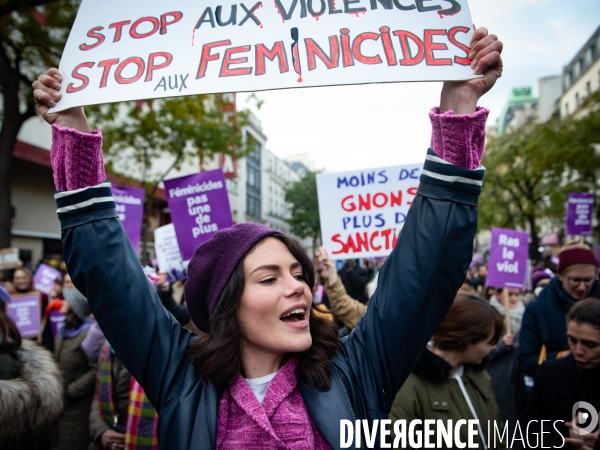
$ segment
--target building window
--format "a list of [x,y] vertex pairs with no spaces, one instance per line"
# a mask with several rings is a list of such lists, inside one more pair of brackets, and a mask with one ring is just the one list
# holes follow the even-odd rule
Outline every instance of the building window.
[[568,116],[570,113],[569,109],[569,105],[567,102],[565,105],[565,116]]
[[575,63],[573,70],[573,77],[574,79],[578,79],[581,75],[581,70],[582,62],[583,61],[579,60]]
[[571,85],[571,76],[570,72],[567,72],[564,77],[564,81],[565,89],[568,89]]
[[246,159],[246,171],[247,175],[246,188],[246,213],[258,219],[262,218],[261,217],[261,145],[249,132],[246,136],[248,146],[251,150]]
[[578,92],[577,94],[576,92],[575,97],[576,108],[580,106],[580,97]]
[[588,66],[592,64],[594,51],[594,48],[595,47],[591,46],[586,50],[584,57],[585,65]]
[[592,93],[591,83],[589,80],[586,84],[587,97],[588,95],[589,97]]

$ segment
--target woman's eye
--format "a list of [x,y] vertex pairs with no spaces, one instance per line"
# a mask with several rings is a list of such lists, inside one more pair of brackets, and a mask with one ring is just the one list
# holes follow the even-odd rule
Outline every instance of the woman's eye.
[[269,284],[273,284],[276,280],[276,278],[273,277],[259,281],[260,284],[268,285]]
[[295,278],[300,281],[306,281],[304,274],[299,274],[295,275]]

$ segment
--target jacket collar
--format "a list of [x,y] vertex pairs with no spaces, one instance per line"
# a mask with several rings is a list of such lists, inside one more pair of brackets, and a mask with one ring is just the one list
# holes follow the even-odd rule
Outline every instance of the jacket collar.
[[[428,381],[435,384],[443,384],[451,381],[450,373],[453,368],[448,362],[428,349],[425,349],[414,367],[413,372]],[[484,379],[480,376],[483,371],[484,364],[476,365],[465,364],[463,378],[468,378],[481,393],[484,397],[489,398],[490,394],[489,388]]]

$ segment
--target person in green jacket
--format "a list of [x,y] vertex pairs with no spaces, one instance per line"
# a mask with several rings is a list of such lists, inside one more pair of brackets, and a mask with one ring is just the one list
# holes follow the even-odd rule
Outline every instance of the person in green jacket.
[[[496,345],[503,328],[502,318],[490,304],[477,296],[458,294],[451,308],[433,335],[432,341],[419,359],[412,372],[396,396],[389,417],[392,421],[405,420],[407,430],[412,420],[441,419],[447,428],[447,420],[452,420],[453,431],[459,420],[478,420],[480,425],[475,428],[477,433],[473,439],[479,448],[508,448],[497,435],[494,439],[494,424],[501,433],[504,428],[491,379],[482,366],[482,361]],[[451,448],[458,446],[454,433],[451,447],[442,438],[441,447],[437,440],[437,421],[431,428],[435,433],[429,438],[436,448]],[[461,443],[469,443],[468,427],[467,423],[459,428]],[[400,448],[412,448],[406,432],[406,446],[400,441]]]

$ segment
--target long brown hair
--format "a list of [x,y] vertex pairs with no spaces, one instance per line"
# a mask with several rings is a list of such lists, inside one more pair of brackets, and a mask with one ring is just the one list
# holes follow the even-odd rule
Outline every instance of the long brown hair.
[[[19,331],[12,319],[8,315],[1,307],[0,310],[0,334],[2,339],[0,343],[0,353],[4,353],[17,351],[20,348],[22,341]],[[13,342],[8,344],[9,337]]]
[[[188,345],[196,369],[205,382],[209,382],[225,390],[235,380],[239,373],[243,374],[242,356],[242,335],[237,319],[237,311],[244,289],[245,278],[243,268],[244,257],[239,261],[221,293],[214,312],[208,324],[208,333]],[[309,328],[313,343],[309,349],[297,355],[299,359],[297,369],[297,377],[313,386],[324,389],[329,387],[330,377],[330,360],[339,346],[336,324],[331,321],[315,314],[315,303],[310,309]],[[275,234],[267,236],[257,243],[247,254],[252,252],[265,238],[272,237],[284,243],[292,255],[302,265],[304,280],[311,291],[314,285],[315,277],[312,263],[299,243],[284,235]],[[281,364],[285,363],[293,354],[284,357]]]
[[458,294],[445,318],[435,331],[432,339],[435,347],[441,350],[462,352],[466,350],[469,345],[478,343],[489,339],[492,333],[491,340],[494,344],[498,341],[503,329],[503,319],[496,309],[486,301],[475,295],[463,294]]

